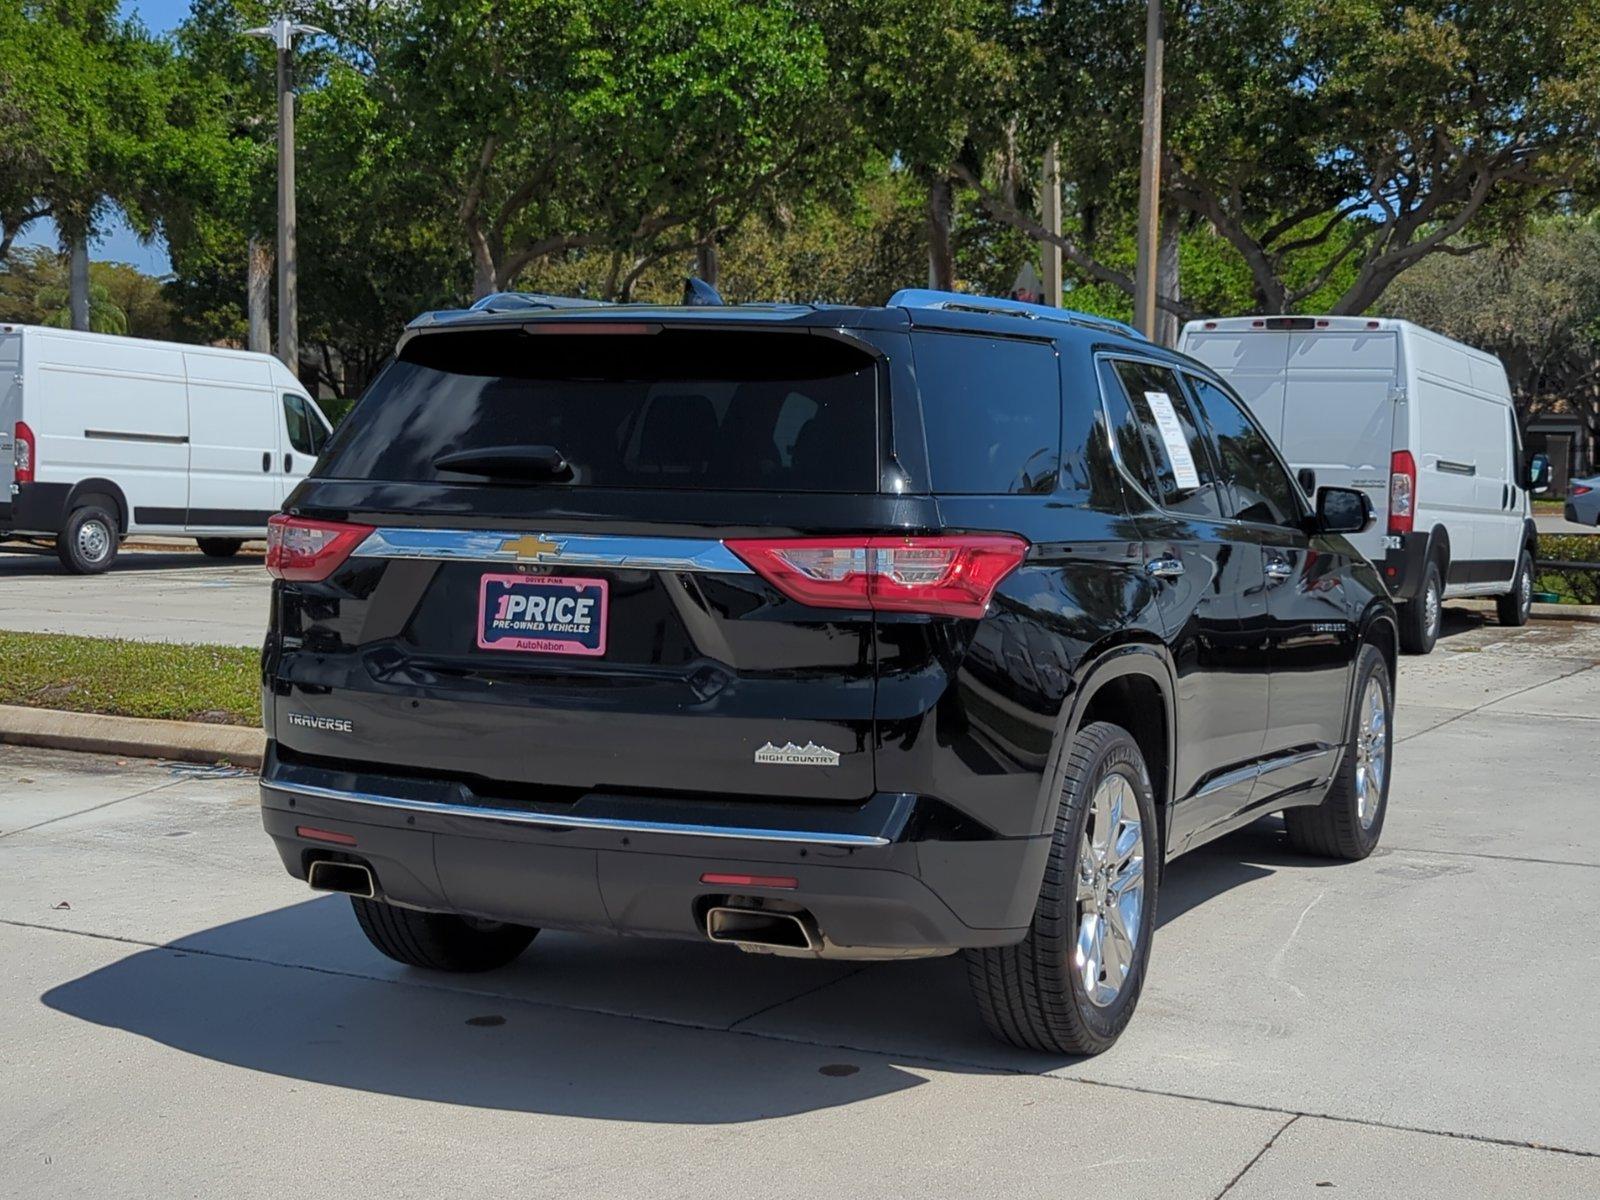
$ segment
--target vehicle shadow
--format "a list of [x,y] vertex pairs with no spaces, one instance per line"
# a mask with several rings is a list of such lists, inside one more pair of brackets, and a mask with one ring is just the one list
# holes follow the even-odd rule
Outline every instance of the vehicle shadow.
[[[397,967],[368,949],[342,899],[323,897],[204,930],[125,958],[48,991],[40,999],[53,1010],[221,1063],[301,1081],[455,1105],[653,1123],[739,1123],[845,1105],[917,1087],[923,1073],[894,1063],[897,1056],[967,1072],[1042,1072],[1070,1066],[1074,1058],[1021,1052],[996,1042],[983,1027],[968,996],[961,957],[873,965],[808,963],[739,954],[707,945],[544,934],[517,964],[480,976],[445,976]],[[1279,861],[1291,861],[1271,823],[1262,822],[1203,853],[1173,862],[1162,886],[1159,925],[1168,926],[1207,900],[1270,876]]]

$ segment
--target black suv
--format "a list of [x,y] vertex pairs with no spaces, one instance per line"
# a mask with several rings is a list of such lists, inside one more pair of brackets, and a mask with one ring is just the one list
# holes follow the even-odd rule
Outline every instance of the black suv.
[[272,617],[264,652],[263,820],[289,871],[319,890],[350,893],[361,928],[384,954],[419,967],[470,972],[505,965],[544,927],[719,941],[748,950],[826,958],[890,959],[964,952],[982,1016],[1002,1039],[1047,1052],[1090,1053],[1109,1047],[1133,1013],[1150,953],[1162,863],[1262,815],[1283,809],[1291,843],[1324,857],[1364,858],[1380,837],[1389,775],[1397,617],[1374,570],[1340,537],[1373,519],[1362,493],[1323,488],[1313,507],[1239,401],[1211,371],[1110,321],[1006,301],[912,290],[884,306],[572,307],[509,296],[418,320],[271,527]]

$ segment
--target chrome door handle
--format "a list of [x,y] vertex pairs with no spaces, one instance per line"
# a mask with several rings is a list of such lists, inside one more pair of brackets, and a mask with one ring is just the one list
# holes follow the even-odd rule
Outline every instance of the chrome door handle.
[[1290,578],[1294,572],[1293,564],[1283,559],[1268,559],[1263,566],[1269,583],[1280,583]]
[[1183,575],[1185,570],[1183,562],[1175,557],[1163,557],[1149,560],[1145,565],[1146,573],[1153,577],[1167,579],[1175,579]]

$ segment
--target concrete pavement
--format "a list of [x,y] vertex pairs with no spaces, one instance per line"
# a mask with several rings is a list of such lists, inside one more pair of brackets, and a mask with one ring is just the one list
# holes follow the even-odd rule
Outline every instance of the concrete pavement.
[[1541,513],[1534,516],[1535,523],[1539,534],[1587,534],[1592,535],[1600,533],[1595,527],[1566,521],[1561,513],[1546,514]]
[[108,573],[95,576],[74,576],[64,571],[53,552],[8,545],[0,548],[0,629],[202,644],[260,646],[267,623],[270,586],[259,552],[222,560],[208,559],[191,550],[124,550]]
[[367,947],[342,899],[313,896],[283,873],[260,828],[248,777],[0,746],[0,1124],[0,1196],[282,1195],[312,1187],[355,1197],[554,1192],[580,1196],[1045,1196],[1085,1190],[1137,1197],[1593,1197],[1600,1194],[1600,1047],[1592,1001],[1600,992],[1600,804],[1593,782],[1600,769],[1600,626],[1551,622],[1513,631],[1452,611],[1438,651],[1402,664],[1395,780],[1383,848],[1364,864],[1327,865],[1291,854],[1272,818],[1172,865],[1163,886],[1151,977],[1134,1023],[1112,1052],[1087,1062],[1022,1054],[990,1041],[969,1005],[959,959],[862,966],[753,958],[712,946],[543,934],[518,964],[480,977],[441,977],[396,966]]

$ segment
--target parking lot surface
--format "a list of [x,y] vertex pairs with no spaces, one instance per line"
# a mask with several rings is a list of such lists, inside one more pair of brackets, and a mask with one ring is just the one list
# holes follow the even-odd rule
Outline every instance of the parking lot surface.
[[124,550],[108,574],[82,577],[65,572],[53,552],[10,545],[0,548],[0,629],[203,644],[260,646],[267,622],[270,584],[259,553],[243,552],[233,559],[215,560],[200,556],[189,542],[186,549]]
[[397,966],[367,947],[342,897],[316,897],[285,876],[260,826],[248,777],[0,746],[0,1182],[0,1196],[332,1195],[821,1196],[1453,1197],[1600,1196],[1600,791],[1600,626],[1558,621],[1513,631],[1452,611],[1437,652],[1401,666],[1395,780],[1383,847],[1366,863],[1329,865],[1292,854],[1274,817],[1173,864],[1163,882],[1150,979],[1132,1025],[1114,1050],[1092,1061],[1025,1055],[988,1040],[969,1002],[959,958],[896,964],[820,964],[747,956],[716,946],[546,934],[512,967],[477,977],[442,977]]

